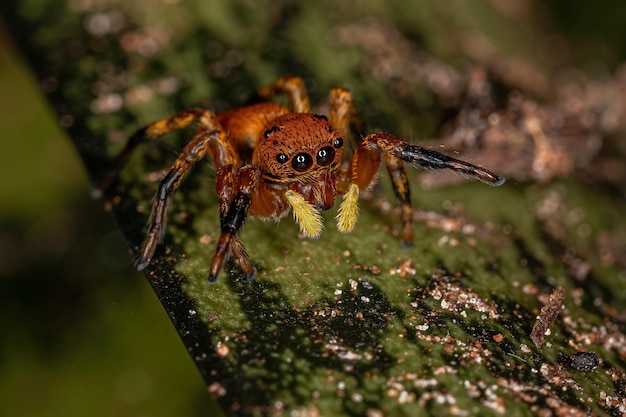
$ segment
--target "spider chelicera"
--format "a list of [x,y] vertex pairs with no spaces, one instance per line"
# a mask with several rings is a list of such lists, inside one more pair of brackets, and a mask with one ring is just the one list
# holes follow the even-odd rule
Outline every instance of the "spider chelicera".
[[277,103],[263,102],[216,114],[207,109],[193,109],[180,112],[172,117],[155,122],[137,131],[118,156],[116,164],[95,188],[96,194],[100,194],[114,183],[135,147],[196,122],[197,126],[194,136],[160,182],[151,214],[146,237],[136,262],[137,269],[142,270],[149,264],[164,234],[169,197],[179,186],[194,164],[205,157],[210,158],[216,167],[216,188],[219,199],[221,233],[209,269],[208,279],[212,282],[216,280],[229,254],[233,254],[238,265],[250,280],[257,273],[238,235],[247,216],[255,216],[263,219],[278,220],[291,211],[304,236],[319,237],[323,227],[321,212],[332,207],[338,194],[343,196],[336,218],[338,230],[344,233],[352,231],[357,220],[359,191],[369,188],[375,180],[383,156],[397,197],[401,205],[401,238],[404,244],[411,245],[413,238],[413,212],[404,164],[431,169],[450,169],[494,186],[503,184],[505,179],[486,169],[426,148],[407,143],[404,139],[385,133],[373,133],[363,137],[356,137],[356,149],[350,158],[344,162],[345,138],[359,122],[350,92],[339,87],[330,91],[328,117],[312,113],[303,80],[297,77],[284,77],[258,91],[265,99],[283,93],[288,96],[289,108]]

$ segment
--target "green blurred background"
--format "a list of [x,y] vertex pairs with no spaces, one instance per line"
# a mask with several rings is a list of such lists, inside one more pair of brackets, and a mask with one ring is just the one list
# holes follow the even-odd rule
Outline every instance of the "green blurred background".
[[[133,271],[127,249],[110,216],[102,210],[101,203],[89,199],[89,185],[78,157],[56,120],[32,76],[12,48],[7,34],[0,31],[0,245],[0,320],[3,332],[0,348],[0,415],[41,416],[135,416],[212,415],[214,409],[201,379],[169,320],[143,277]],[[615,69],[626,57],[626,7],[623,0],[603,0],[594,2],[554,0],[546,2],[551,21],[575,46],[568,59],[583,69],[600,73]],[[490,35],[495,37],[508,35],[494,30]]]
[[129,253],[109,214],[103,211],[100,202],[89,199],[89,184],[77,154],[57,123],[34,79],[3,35],[0,41],[0,239],[0,321],[3,332],[0,348],[0,415],[41,416],[136,416],[210,415],[212,407],[202,380],[164,311],[143,276],[133,271]]

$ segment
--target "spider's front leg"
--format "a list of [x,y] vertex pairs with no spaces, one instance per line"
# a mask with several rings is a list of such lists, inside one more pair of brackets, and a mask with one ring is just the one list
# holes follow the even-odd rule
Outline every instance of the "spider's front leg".
[[185,148],[172,167],[160,182],[151,214],[147,233],[139,255],[136,260],[136,266],[138,270],[143,270],[150,262],[160,241],[163,239],[165,230],[167,210],[170,203],[170,197],[178,188],[195,163],[201,159],[212,150],[212,145],[223,136],[222,132],[216,130],[206,133],[198,134]]
[[137,269],[142,270],[149,264],[159,243],[163,238],[165,230],[167,210],[170,202],[170,197],[178,188],[195,163],[206,156],[210,156],[218,168],[228,165],[239,165],[239,159],[237,153],[227,140],[227,136],[214,114],[207,110],[196,109],[182,112],[170,118],[161,120],[141,129],[134,135],[118,158],[118,163],[111,176],[105,178],[102,190],[111,185],[111,181],[115,180],[120,170],[127,161],[130,154],[135,147],[143,142],[187,126],[194,121],[198,121],[198,127],[195,135],[191,142],[186,146],[172,167],[160,182],[150,217],[147,234],[139,254],[136,260]]
[[390,134],[375,133],[367,136],[364,141],[370,149],[375,147],[380,149],[387,154],[415,167],[421,167],[427,169],[437,170],[442,169],[450,169],[462,175],[476,179],[486,184],[494,186],[500,186],[505,182],[505,178],[492,172],[487,169],[441,153],[420,146],[408,144],[405,140]]
[[351,160],[348,172],[342,172],[343,183],[339,184],[346,193],[338,214],[338,226],[340,231],[349,232],[355,225],[357,213],[357,200],[353,196],[358,195],[358,191],[368,186],[375,178],[381,159],[381,153],[385,154],[387,168],[392,180],[394,191],[401,204],[403,226],[401,234],[404,245],[411,246],[413,239],[413,213],[408,179],[404,167],[405,163],[417,167],[429,169],[450,169],[468,177],[475,178],[489,185],[498,186],[504,183],[504,178],[486,169],[432,150],[415,145],[410,145],[405,140],[389,134],[376,133],[366,136],[358,147]]
[[[344,195],[337,217],[338,230],[345,233],[349,232],[354,228],[358,215],[358,198],[360,190],[365,189],[375,180],[380,166],[382,149],[368,146],[358,134],[362,130],[363,126],[354,106],[351,93],[347,90],[340,88],[334,88],[329,95],[329,121],[336,131],[345,136],[354,132],[358,146],[350,162],[349,168],[340,172],[338,179],[338,188]],[[403,227],[401,234],[403,242],[408,246],[413,242],[412,209],[409,186],[402,160],[391,154],[387,153],[385,157],[386,166],[390,175],[396,196],[401,203]]]
[[468,177],[477,179],[492,186],[498,186],[504,183],[504,178],[484,168],[420,146],[408,144],[405,140],[390,134],[374,133],[364,138],[362,145],[370,151],[379,150],[385,152],[388,170],[392,179],[395,193],[401,203],[402,213],[402,240],[407,245],[411,245],[413,237],[413,220],[408,179],[404,167],[405,163],[415,167],[437,170],[442,169],[450,169]]
[[141,144],[152,141],[171,132],[182,129],[187,127],[195,121],[200,120],[201,124],[210,125],[215,125],[215,117],[210,111],[203,109],[197,108],[183,111],[171,117],[157,121],[136,131],[130,138],[121,152],[116,156],[114,166],[108,169],[93,188],[92,195],[95,198],[100,198],[106,190],[110,189],[118,179],[122,170],[128,162],[134,150]]
[[220,220],[221,232],[214,256],[211,261],[208,278],[209,282],[216,282],[230,251],[234,254],[238,264],[249,280],[254,278],[256,271],[237,235],[241,229],[248,214],[248,210],[252,202],[252,198],[260,179],[260,173],[258,168],[248,165],[236,171],[232,166],[220,169],[217,173],[217,187],[220,200]]
[[[369,146],[368,142],[362,140],[351,158],[347,169],[339,171],[337,178],[337,190],[344,194],[336,219],[338,228],[343,233],[352,232],[358,217],[358,199],[360,191],[366,189],[376,180],[381,162],[383,150],[375,146]],[[402,239],[407,246],[411,245],[413,237],[412,218],[412,209],[410,197],[409,185],[402,161],[393,155],[386,154],[386,164],[391,177],[395,193],[402,206],[402,218],[403,222]]]

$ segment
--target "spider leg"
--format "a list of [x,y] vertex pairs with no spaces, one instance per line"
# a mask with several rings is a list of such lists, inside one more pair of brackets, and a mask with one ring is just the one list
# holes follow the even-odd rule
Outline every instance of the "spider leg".
[[256,269],[250,260],[250,258],[241,241],[236,237],[231,244],[231,250],[236,259],[236,261],[239,267],[244,273],[248,281],[251,282],[253,281],[256,275]]
[[[236,185],[236,192],[233,197],[227,196],[228,206],[224,211],[224,215],[221,215],[221,234],[216,249],[215,253],[211,261],[208,278],[209,282],[215,282],[224,265],[230,250],[232,250],[241,268],[247,275],[249,280],[254,277],[255,271],[243,246],[236,236],[241,229],[247,216],[250,205],[252,201],[252,197],[260,178],[260,174],[257,168],[247,165],[240,169],[235,176],[232,174],[235,180],[233,185]],[[218,174],[226,175],[221,170]]]
[[[218,169],[216,177],[216,188],[220,203],[220,223],[224,225],[230,207],[236,194],[237,180],[234,167],[231,165]],[[238,236],[234,236],[231,242],[230,248],[240,268],[246,275],[249,281],[253,280],[256,273],[256,269],[252,264],[243,244],[240,240]]]
[[413,226],[413,209],[410,194],[410,189],[407,175],[402,160],[389,154],[386,154],[386,163],[387,169],[391,178],[394,191],[396,197],[400,202],[402,227],[401,234],[402,242],[408,247],[412,246],[414,233]]
[[183,111],[171,117],[157,121],[137,130],[130,138],[124,148],[118,155],[115,161],[115,165],[105,173],[98,183],[94,187],[92,191],[92,197],[98,198],[117,181],[122,170],[127,163],[132,153],[136,147],[144,143],[152,141],[164,135],[187,127],[195,121],[199,121],[199,129],[212,131],[217,129],[219,125],[214,114],[210,110],[197,108]]
[[[358,218],[358,200],[360,189],[368,187],[375,177],[379,167],[381,158],[381,152],[367,152],[359,146],[352,157],[348,168],[340,170],[336,177],[336,185],[337,191],[343,194],[343,199],[340,205],[336,218],[338,230],[343,233],[348,233],[353,230]],[[353,103],[352,95],[348,90],[341,88],[333,88],[329,94],[329,122],[335,131],[344,138],[363,128]],[[354,137],[360,146],[361,138],[356,133]]]
[[262,87],[258,92],[261,97],[268,99],[282,93],[286,94],[289,102],[289,106],[292,112],[299,113],[310,113],[310,103],[304,82],[300,77],[286,76],[278,79],[272,84]]
[[[342,190],[348,183],[337,217],[338,230],[345,233],[349,232],[354,228],[358,215],[358,194],[361,189],[366,189],[373,183],[376,178],[381,161],[382,148],[371,146],[367,140],[362,140],[351,159],[348,171],[340,171],[339,176],[341,182],[337,187]],[[410,195],[410,188],[403,161],[392,154],[386,152],[385,159],[387,169],[391,178],[394,192],[401,205],[402,230],[401,235],[403,243],[407,246],[411,246],[413,239],[413,210]]]
[[222,134],[218,131],[214,131],[203,134],[197,135],[185,148],[172,167],[160,182],[150,217],[147,234],[136,262],[136,266],[138,270],[142,270],[148,265],[154,254],[158,243],[163,239],[166,222],[166,215],[170,200],[170,196],[180,185],[195,163],[204,157],[209,149],[212,142],[217,141]]
[[363,131],[363,124],[357,113],[353,103],[353,99],[350,91],[342,88],[335,88],[330,91],[328,100],[329,102],[329,122],[334,129],[343,137],[347,137],[353,132],[358,143],[363,139],[358,134]]
[[350,159],[348,168],[338,171],[336,178],[337,183],[336,185],[337,191],[344,194],[343,199],[340,205],[336,218],[338,230],[343,233],[348,233],[352,231],[358,218],[358,200],[360,189],[367,189],[376,177],[380,166],[382,153],[380,149],[369,149],[366,142],[361,142]]
[[436,170],[441,169],[450,169],[468,177],[477,179],[482,182],[494,186],[500,186],[505,182],[505,178],[494,173],[484,168],[417,145],[411,145],[404,140],[395,136],[389,134],[375,133],[367,136],[364,141],[368,142],[370,147],[375,147],[379,148],[387,154],[399,159],[413,166]]
[[428,169],[451,169],[463,175],[474,178],[493,186],[500,186],[506,179],[484,168],[417,145],[411,145],[404,140],[390,134],[374,133],[364,138],[363,144],[370,149],[381,149],[386,155],[387,167],[391,177],[395,193],[401,204],[403,226],[401,234],[404,245],[411,246],[413,238],[413,228],[412,207],[408,180],[403,164],[407,163],[412,166]]
[[409,144],[405,140],[389,134],[375,133],[365,137],[357,148],[350,162],[349,169],[339,171],[337,189],[345,194],[338,213],[337,219],[339,231],[350,232],[355,225],[358,214],[357,199],[353,197],[355,192],[368,187],[375,179],[381,159],[381,155],[384,151],[387,168],[391,177],[395,194],[401,203],[402,219],[402,228],[401,235],[403,243],[408,246],[412,245],[413,235],[413,210],[410,198],[410,191],[408,179],[404,167],[405,163],[417,167],[422,167],[428,169],[450,169],[493,186],[498,186],[504,183],[504,178],[486,169],[432,150]]

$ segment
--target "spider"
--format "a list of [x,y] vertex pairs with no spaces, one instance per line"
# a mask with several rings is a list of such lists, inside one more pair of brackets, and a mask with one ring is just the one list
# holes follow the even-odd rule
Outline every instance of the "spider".
[[238,235],[248,215],[267,220],[279,220],[291,211],[303,235],[312,239],[320,236],[323,226],[321,212],[332,208],[338,195],[343,195],[336,217],[339,232],[352,232],[357,220],[359,191],[369,188],[375,180],[383,157],[397,198],[401,206],[401,240],[409,247],[413,240],[413,220],[408,179],[404,168],[405,164],[431,169],[450,169],[494,186],[504,184],[504,178],[486,169],[426,148],[409,144],[403,139],[387,133],[373,133],[363,137],[356,137],[356,148],[350,158],[344,162],[345,138],[359,123],[351,93],[341,87],[330,90],[328,116],[311,113],[309,99],[302,78],[288,76],[260,89],[258,94],[265,99],[285,93],[290,107],[268,101],[254,104],[217,114],[209,110],[197,108],[183,111],[169,118],[157,121],[137,131],[117,157],[115,167],[109,171],[95,188],[95,194],[100,195],[115,182],[133,150],[140,144],[197,123],[195,134],[159,184],[149,221],[146,237],[136,260],[136,268],[141,271],[149,264],[165,232],[166,214],[172,193],[176,191],[195,163],[206,157],[212,160],[216,168],[216,188],[219,199],[221,233],[209,267],[208,280],[215,283],[230,252],[249,281],[254,278],[256,271]]

